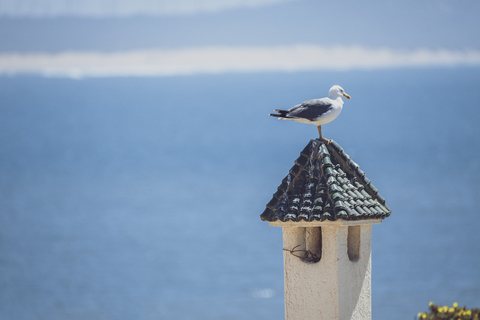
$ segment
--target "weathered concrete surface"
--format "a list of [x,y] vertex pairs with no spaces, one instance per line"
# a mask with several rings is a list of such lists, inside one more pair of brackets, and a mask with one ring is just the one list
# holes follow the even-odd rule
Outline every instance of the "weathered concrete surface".
[[[305,262],[284,250],[285,300],[286,320],[298,320],[321,319],[326,320],[371,319],[371,225],[363,222],[356,226],[351,222],[346,225],[338,224],[321,226],[321,260],[316,263]],[[319,241],[318,237],[312,236],[319,233],[308,229],[317,227],[289,227],[283,227],[284,249],[290,250],[297,246],[297,250],[314,249],[316,244],[311,242]],[[350,261],[349,256],[349,245],[348,240],[350,240],[350,257],[358,261]],[[350,227],[350,238],[348,235]]]

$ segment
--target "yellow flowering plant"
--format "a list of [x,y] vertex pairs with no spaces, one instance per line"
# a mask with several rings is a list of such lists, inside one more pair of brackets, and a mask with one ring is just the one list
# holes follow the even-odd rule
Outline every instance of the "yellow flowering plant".
[[480,308],[476,308],[470,310],[465,307],[458,307],[458,303],[455,302],[452,307],[444,306],[438,306],[431,302],[430,301],[429,308],[429,312],[422,312],[418,313],[416,319],[421,320],[425,319],[428,320],[480,320]]

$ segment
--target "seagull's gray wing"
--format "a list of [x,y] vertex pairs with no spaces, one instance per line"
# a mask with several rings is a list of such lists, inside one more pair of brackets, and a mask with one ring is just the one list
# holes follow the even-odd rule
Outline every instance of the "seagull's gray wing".
[[307,119],[311,121],[314,121],[322,115],[332,109],[333,106],[330,102],[323,99],[315,99],[306,101],[301,104],[294,107],[288,110],[287,117],[290,118],[302,118]]

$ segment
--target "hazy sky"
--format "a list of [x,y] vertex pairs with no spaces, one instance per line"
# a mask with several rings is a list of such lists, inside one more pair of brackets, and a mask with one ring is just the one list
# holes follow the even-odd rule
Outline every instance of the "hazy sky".
[[194,14],[212,12],[218,12],[231,9],[242,8],[253,8],[275,4],[294,0],[163,0],[159,1],[153,0],[82,0],[78,1],[66,0],[3,0],[0,4],[0,14],[15,17],[28,17],[83,16],[104,17],[115,16],[122,17],[136,15],[152,15],[156,16]]
[[[77,1],[55,0],[2,0],[0,4],[0,73],[34,72],[32,73],[82,75],[121,74],[119,67],[100,68],[106,61],[116,61],[138,76],[145,69],[158,70],[156,74],[233,71],[292,70],[313,68],[378,67],[433,65],[478,65],[480,53],[480,1],[468,0],[340,1],[298,0],[202,0],[171,0],[157,1],[97,0]],[[167,56],[184,54],[183,66],[173,71]],[[298,52],[298,48],[313,48],[313,51]],[[194,58],[198,50],[202,50],[202,59]],[[211,55],[205,54],[206,50],[217,50]],[[358,56],[358,50],[369,53]],[[275,66],[266,65],[270,59]],[[265,59],[267,51],[272,58]],[[220,68],[217,61],[224,61]],[[186,72],[185,66],[193,66]],[[336,50],[337,57],[330,53]]]

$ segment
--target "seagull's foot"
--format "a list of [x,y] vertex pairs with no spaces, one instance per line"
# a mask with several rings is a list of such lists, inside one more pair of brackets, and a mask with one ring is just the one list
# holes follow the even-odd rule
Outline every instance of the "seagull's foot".
[[330,144],[332,140],[323,138],[320,139],[324,142],[325,145],[329,145]]

